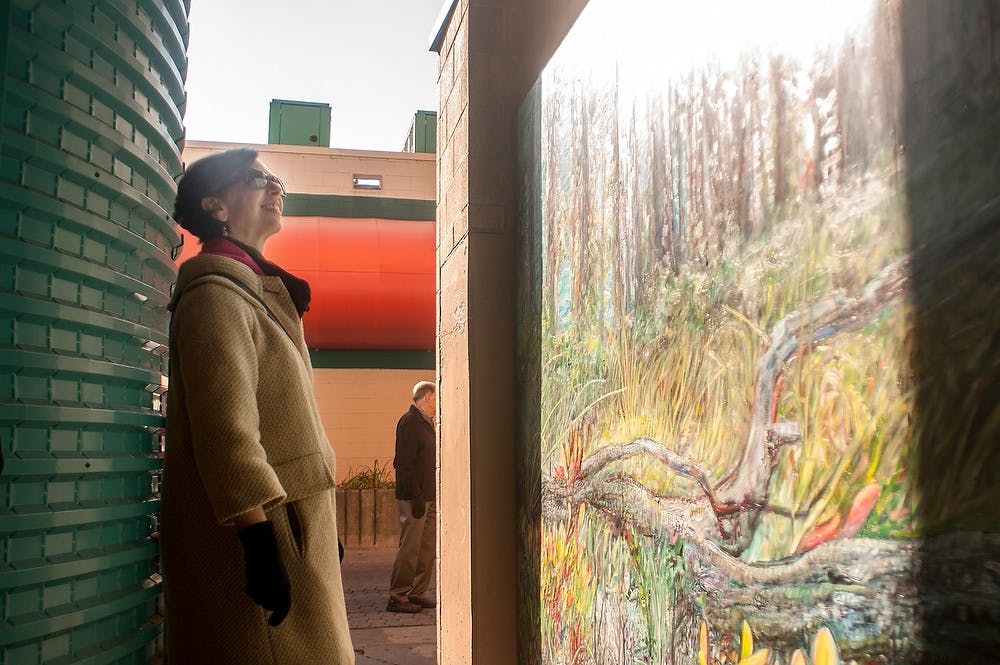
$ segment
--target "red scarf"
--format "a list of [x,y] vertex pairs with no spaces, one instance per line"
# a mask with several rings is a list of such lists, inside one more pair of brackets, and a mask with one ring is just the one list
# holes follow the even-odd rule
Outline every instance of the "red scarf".
[[222,237],[217,237],[204,242],[200,253],[222,256],[236,260],[250,267],[256,274],[261,275],[265,274],[258,264],[245,250],[226,238]]

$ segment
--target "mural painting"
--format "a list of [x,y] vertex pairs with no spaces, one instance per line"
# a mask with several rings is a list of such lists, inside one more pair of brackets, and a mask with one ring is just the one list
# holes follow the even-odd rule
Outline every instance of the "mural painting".
[[526,417],[521,446],[522,573],[529,582],[522,591],[522,661],[572,665],[595,663],[830,663],[988,662],[997,657],[1000,576],[998,490],[1000,299],[997,96],[996,13],[989,2],[767,2],[592,0],[523,104],[520,123],[523,193],[521,355]]

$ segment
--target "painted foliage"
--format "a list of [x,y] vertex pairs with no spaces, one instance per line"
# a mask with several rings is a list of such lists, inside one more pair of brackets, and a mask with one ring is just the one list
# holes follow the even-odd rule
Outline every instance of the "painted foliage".
[[528,97],[521,114],[524,239],[520,302],[523,411],[521,497],[523,600],[522,661],[560,664],[913,662],[925,656],[967,662],[996,653],[1000,582],[998,500],[1000,277],[996,13],[990,2],[776,1],[592,0]]

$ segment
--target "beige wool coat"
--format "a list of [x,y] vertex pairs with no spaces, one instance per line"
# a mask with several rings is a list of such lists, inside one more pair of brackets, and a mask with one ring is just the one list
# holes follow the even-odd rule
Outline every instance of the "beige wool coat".
[[[249,267],[228,257],[202,254],[181,265],[172,303],[170,366],[166,445],[161,495],[160,547],[166,605],[165,632],[166,663],[178,665],[351,664],[355,661],[346,615],[338,554],[334,484],[335,460],[321,423],[312,389],[312,371],[299,317],[280,278],[255,274]],[[246,595],[243,551],[232,523],[233,517],[262,505],[275,528],[280,552],[291,582],[291,610],[279,627],[267,626],[267,613]],[[272,318],[257,297],[272,310]]]

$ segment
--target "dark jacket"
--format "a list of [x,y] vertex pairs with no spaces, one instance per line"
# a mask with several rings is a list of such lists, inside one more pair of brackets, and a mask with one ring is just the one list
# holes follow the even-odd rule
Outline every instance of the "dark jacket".
[[396,473],[396,498],[402,500],[412,500],[418,497],[428,501],[435,499],[435,448],[436,444],[434,427],[414,404],[397,422],[394,466]]

